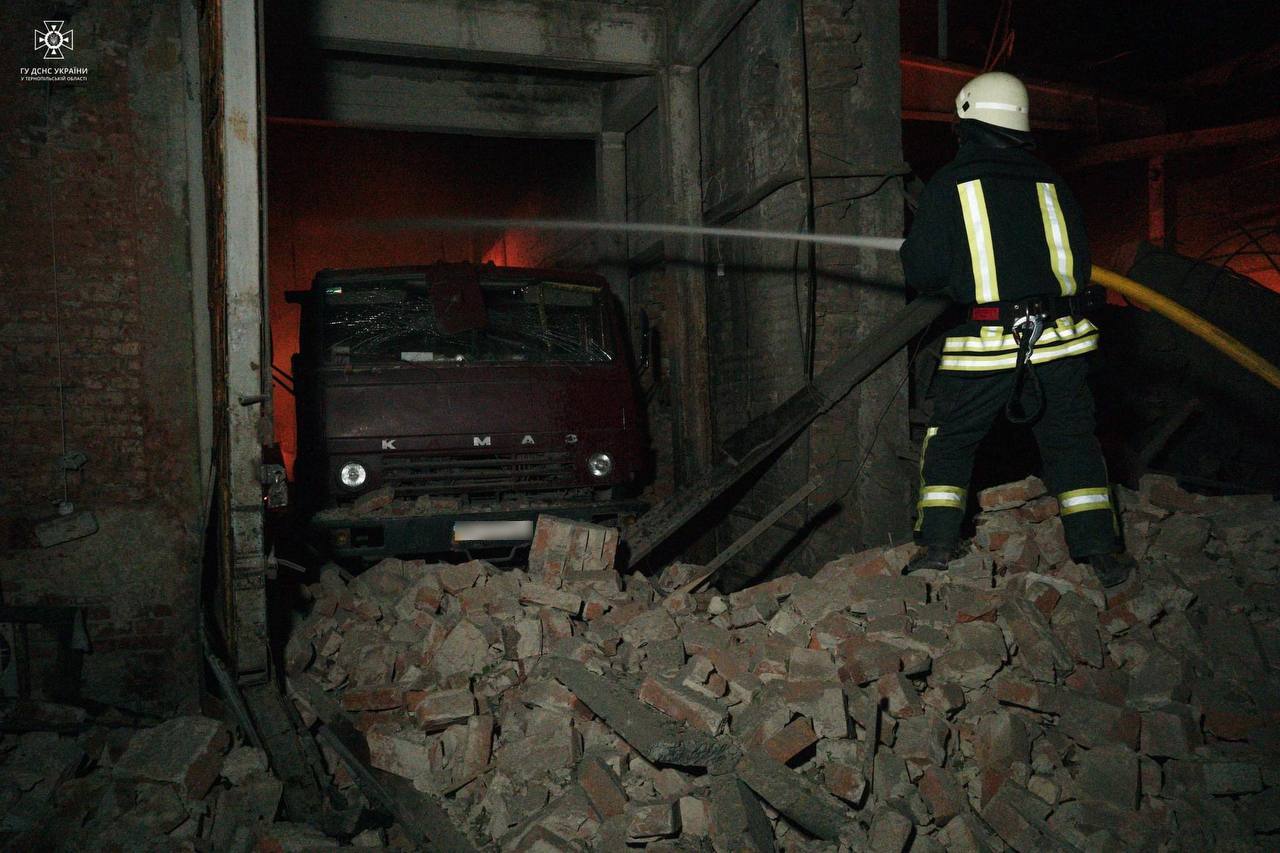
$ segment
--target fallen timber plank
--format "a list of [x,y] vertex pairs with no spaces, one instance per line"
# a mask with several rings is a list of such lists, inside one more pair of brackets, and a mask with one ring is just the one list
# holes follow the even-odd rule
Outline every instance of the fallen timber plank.
[[788,497],[712,560],[701,575],[685,584],[678,591],[689,595],[713,577],[732,559],[818,487],[822,481],[821,476],[815,476]]
[[[642,702],[614,678],[592,672],[573,659],[543,658],[548,672],[562,683],[611,728],[652,763],[705,767],[712,776],[736,778],[777,811],[808,832],[825,840],[837,840],[842,827],[847,826],[847,811],[839,802],[794,770],[770,757],[757,747],[745,746],[729,735],[715,737],[689,729]],[[748,808],[742,815],[743,831],[750,825]]]
[[737,756],[736,750],[729,744],[705,734],[690,730],[660,712],[641,702],[629,691],[609,678],[594,673],[576,661],[565,658],[549,657],[543,660],[547,671],[580,699],[595,714],[650,762],[695,767],[712,767],[732,762]]
[[628,564],[634,567],[734,485],[797,435],[820,415],[827,411],[936,319],[951,302],[943,298],[929,296],[918,298],[909,303],[880,329],[869,335],[807,385],[768,414],[754,421],[724,442],[722,449],[725,458],[697,480],[641,517],[624,535]]
[[431,851],[462,851],[466,853],[477,850],[462,832],[455,827],[445,811],[434,798],[415,789],[410,781],[374,768],[370,763],[366,739],[355,727],[345,711],[313,678],[304,674],[288,678],[288,687],[311,708],[323,723],[318,736],[320,740],[334,750],[347,765],[360,787],[369,799],[395,817],[420,849]]

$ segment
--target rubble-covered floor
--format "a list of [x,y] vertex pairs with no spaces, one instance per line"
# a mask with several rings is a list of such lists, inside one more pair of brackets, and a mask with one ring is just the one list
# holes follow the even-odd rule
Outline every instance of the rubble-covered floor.
[[[900,574],[912,545],[837,558],[812,577],[786,576],[728,595],[670,593],[700,571],[677,563],[657,578],[572,570],[536,559],[529,572],[500,571],[480,561],[451,567],[390,559],[349,581],[332,569],[309,589],[312,614],[294,630],[286,654],[291,683],[327,691],[364,735],[373,766],[410,782],[481,849],[524,850],[1003,850],[1248,850],[1280,847],[1280,680],[1280,505],[1267,496],[1205,498],[1182,491],[1168,478],[1148,477],[1139,493],[1121,490],[1126,541],[1142,568],[1126,586],[1103,593],[1089,569],[1069,561],[1055,502],[1034,479],[985,491],[972,549],[943,573]],[[147,849],[148,843],[180,849],[302,849],[340,843],[299,824],[270,823],[281,795],[258,752],[239,746],[214,721],[188,718],[139,732],[93,729],[75,737],[44,733],[6,736],[1,745],[0,842],[49,837],[71,848]],[[404,826],[377,827],[365,820],[341,844],[410,848]],[[326,746],[333,787],[355,804],[363,801],[351,769]],[[306,722],[328,713],[297,691]]]

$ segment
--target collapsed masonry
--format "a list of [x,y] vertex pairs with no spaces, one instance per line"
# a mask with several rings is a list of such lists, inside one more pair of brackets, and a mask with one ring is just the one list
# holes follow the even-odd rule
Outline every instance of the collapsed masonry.
[[[484,562],[440,566],[389,559],[348,582],[332,570],[310,589],[314,612],[292,635],[287,654],[292,680],[332,692],[366,738],[371,763],[438,802],[478,848],[510,850],[623,849],[627,846],[674,850],[971,850],[1246,849],[1280,839],[1280,725],[1280,505],[1265,496],[1207,498],[1182,491],[1168,478],[1147,477],[1138,493],[1121,490],[1126,540],[1143,568],[1126,587],[1104,594],[1088,569],[1069,560],[1055,501],[1034,478],[985,491],[973,548],[942,573],[899,574],[913,546],[869,551],[832,561],[812,577],[786,576],[728,595],[676,592],[700,567],[676,564],[654,579],[593,567],[570,569],[535,546],[529,573],[499,571]],[[326,751],[340,789],[357,781],[334,752]],[[317,710],[299,696],[301,711],[314,722]]]
[[911,546],[844,556],[810,578],[787,576],[729,595],[671,593],[701,570],[675,564],[655,581],[606,569],[613,541],[588,542],[596,560],[567,568],[553,547],[537,547],[531,573],[501,572],[481,562],[448,567],[389,560],[349,582],[331,572],[312,588],[313,613],[293,635],[287,654],[302,711],[323,735],[339,713],[354,720],[372,763],[417,795],[393,826],[367,808],[368,777],[337,741],[319,738],[344,810],[325,814],[326,830],[281,819],[282,787],[261,751],[234,742],[223,723],[187,716],[152,726],[39,703],[5,716],[0,748],[0,846],[15,849],[307,850],[340,845],[419,849],[424,836],[440,849],[492,849],[941,850],[1251,849],[1274,846],[1280,835],[1280,790],[1277,668],[1280,664],[1280,506],[1267,497],[1203,498],[1154,476],[1122,497],[1127,542],[1144,567],[1136,582],[1108,595],[1066,554],[1054,503],[1034,479],[986,491],[972,550],[943,573],[901,577]]
[[[282,782],[269,771],[266,753],[250,745],[236,745],[226,725],[204,716],[179,717],[148,726],[111,712],[92,718],[81,708],[47,703],[25,703],[4,717],[5,728],[29,729],[0,739],[0,850],[202,851],[306,850],[339,845],[310,824],[275,821],[284,791]],[[353,820],[346,835],[357,846],[381,846],[384,836],[376,827],[357,832]]]

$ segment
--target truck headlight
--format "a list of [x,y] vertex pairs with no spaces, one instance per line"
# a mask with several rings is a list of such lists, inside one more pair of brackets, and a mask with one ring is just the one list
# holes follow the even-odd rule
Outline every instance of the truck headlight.
[[591,474],[596,477],[604,477],[611,473],[613,469],[613,460],[607,453],[601,452],[595,452],[587,459],[587,467]]
[[346,487],[353,489],[358,488],[366,482],[367,478],[367,470],[363,465],[357,462],[349,462],[340,469],[339,476],[340,482]]

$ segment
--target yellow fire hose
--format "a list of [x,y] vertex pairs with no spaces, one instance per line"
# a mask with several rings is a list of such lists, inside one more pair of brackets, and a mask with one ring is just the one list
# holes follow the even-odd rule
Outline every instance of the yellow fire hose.
[[1093,265],[1091,273],[1094,282],[1155,311],[1203,340],[1276,388],[1280,390],[1280,370],[1254,351],[1215,325],[1188,310],[1178,303],[1139,283],[1109,270]]

